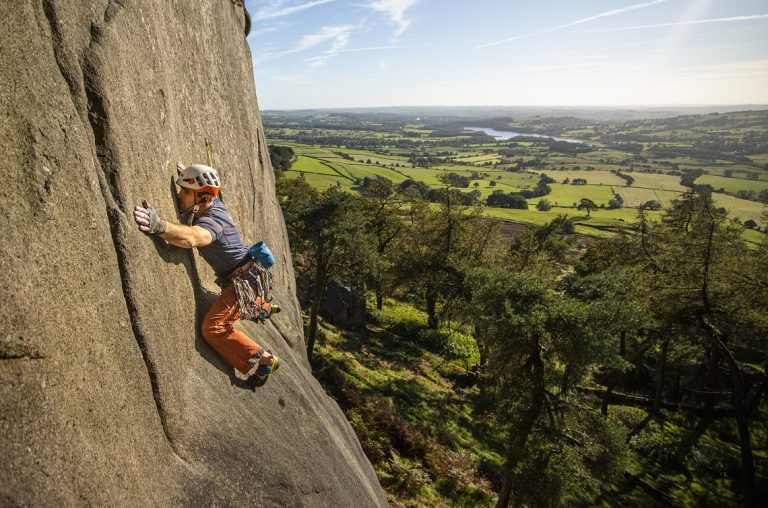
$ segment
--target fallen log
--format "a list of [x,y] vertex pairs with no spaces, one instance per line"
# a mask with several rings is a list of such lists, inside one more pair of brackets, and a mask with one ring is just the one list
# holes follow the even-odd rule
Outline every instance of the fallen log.
[[[685,411],[703,417],[720,417],[733,416],[734,412],[732,406],[718,406],[709,411],[703,406],[675,402],[661,401],[661,408],[674,411]],[[643,408],[653,408],[653,398],[613,391],[609,396],[608,401],[608,405],[626,405]],[[593,394],[603,398],[605,395],[605,389],[592,387],[581,386],[577,386],[575,390],[585,393]]]

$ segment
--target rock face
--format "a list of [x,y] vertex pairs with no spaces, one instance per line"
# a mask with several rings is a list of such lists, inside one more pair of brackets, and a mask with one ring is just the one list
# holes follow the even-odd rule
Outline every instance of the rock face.
[[363,292],[346,284],[335,282],[331,282],[326,288],[324,292],[324,297],[319,310],[321,315],[335,326],[348,329],[358,329],[365,325],[366,317],[365,296]]
[[[255,506],[385,506],[386,498],[352,430],[339,409],[311,376],[306,358],[284,223],[278,206],[255,93],[250,53],[243,36],[245,19],[241,3],[228,0],[169,2],[165,0],[23,0],[0,3],[0,143],[2,155],[0,274],[0,506],[105,505],[132,506],[180,505]],[[240,225],[247,243],[265,239],[279,261],[275,269],[276,299],[285,309],[270,325],[244,324],[241,329],[281,356],[281,368],[264,387],[250,392],[233,376],[232,371],[200,337],[198,324],[217,294],[211,269],[195,254],[140,234],[129,214],[144,197],[166,218],[177,218],[172,182],[176,160],[207,163],[208,153],[223,179],[223,199]]]

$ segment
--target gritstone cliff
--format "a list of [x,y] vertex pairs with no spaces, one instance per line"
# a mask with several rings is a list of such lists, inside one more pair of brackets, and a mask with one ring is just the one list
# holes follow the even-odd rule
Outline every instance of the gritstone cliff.
[[[165,0],[21,0],[0,3],[0,131],[2,154],[0,272],[0,505],[101,505],[335,506],[362,507],[386,505],[386,498],[352,430],[339,409],[311,376],[305,354],[290,256],[256,100],[250,53],[243,34],[245,20],[241,3],[228,0],[169,2]],[[240,386],[228,367],[200,337],[197,326],[217,292],[210,268],[195,255],[140,234],[129,215],[144,196],[166,217],[176,217],[172,180],[175,160],[206,163],[206,141],[224,184],[223,196],[249,243],[266,239],[278,259],[274,281],[283,311],[270,325],[244,324],[242,329],[281,354],[281,370],[255,393]]]

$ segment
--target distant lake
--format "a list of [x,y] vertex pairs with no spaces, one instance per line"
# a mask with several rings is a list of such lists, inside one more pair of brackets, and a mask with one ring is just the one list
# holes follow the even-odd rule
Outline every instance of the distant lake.
[[537,134],[523,133],[511,131],[499,131],[491,128],[475,127],[464,127],[464,130],[475,131],[481,131],[494,138],[499,141],[503,141],[522,136],[526,137],[545,138],[553,139],[557,141],[562,141],[572,143],[583,143],[583,141],[574,139],[554,137],[552,136]]

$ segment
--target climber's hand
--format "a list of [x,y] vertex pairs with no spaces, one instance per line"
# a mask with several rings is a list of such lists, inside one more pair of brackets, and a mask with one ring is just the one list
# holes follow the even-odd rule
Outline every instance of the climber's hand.
[[143,200],[143,206],[135,206],[134,215],[134,219],[141,231],[147,234],[154,235],[160,234],[165,232],[167,225],[166,221],[161,218],[155,209],[150,206],[147,200]]
[[176,165],[177,173],[180,177],[183,172],[185,168],[185,166],[181,161],[177,161]]

